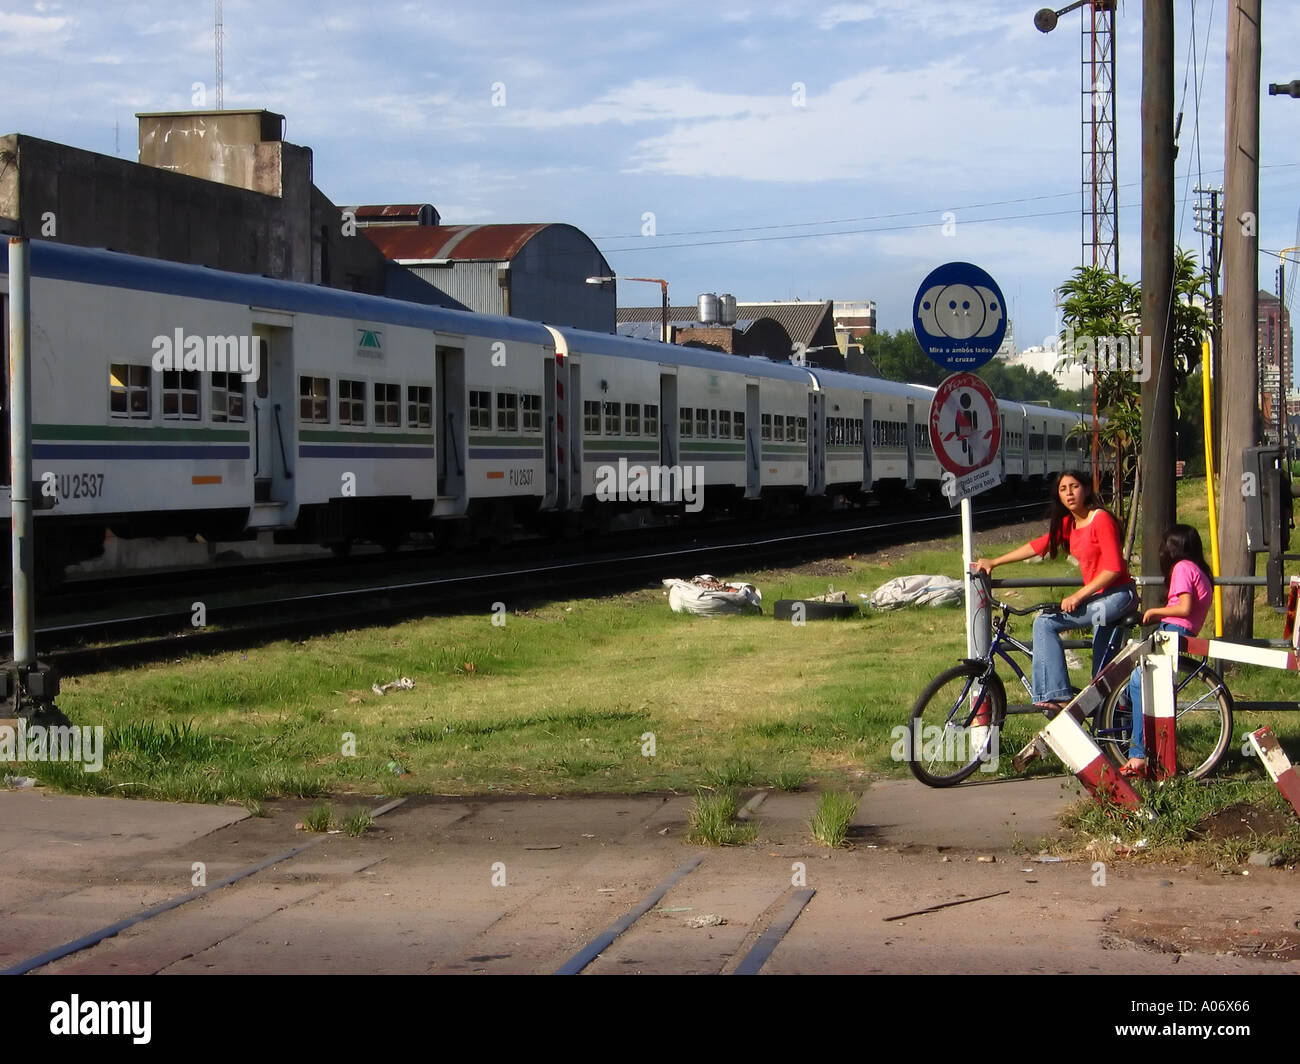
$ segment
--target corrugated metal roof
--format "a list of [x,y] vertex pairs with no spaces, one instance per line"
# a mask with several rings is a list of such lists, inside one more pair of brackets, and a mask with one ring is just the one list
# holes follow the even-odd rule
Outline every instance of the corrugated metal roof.
[[412,262],[453,259],[459,260],[509,261],[515,258],[529,241],[552,223],[521,223],[517,224],[435,226],[399,226],[364,230],[366,236],[374,242],[389,260]]
[[[812,346],[812,340],[832,311],[832,301],[797,302],[771,303],[737,303],[738,309],[743,309],[745,319],[772,318],[786,330],[792,342]],[[662,306],[644,307],[618,307],[615,320],[619,323],[639,321],[662,321]],[[696,305],[668,307],[670,320],[680,319],[698,322],[698,309]]]

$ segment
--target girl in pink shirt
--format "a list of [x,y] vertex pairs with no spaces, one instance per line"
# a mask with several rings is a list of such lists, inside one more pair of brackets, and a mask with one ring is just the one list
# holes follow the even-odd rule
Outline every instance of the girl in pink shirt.
[[[1160,620],[1160,629],[1193,636],[1199,633],[1209,610],[1212,599],[1212,575],[1204,557],[1202,542],[1198,532],[1190,526],[1179,524],[1166,531],[1158,557],[1168,589],[1166,606],[1147,609],[1142,617],[1144,625]],[[1132,729],[1129,760],[1120,770],[1122,775],[1131,778],[1146,778],[1148,769],[1144,746],[1141,688],[1141,669],[1133,671],[1129,684],[1129,698],[1132,709]]]

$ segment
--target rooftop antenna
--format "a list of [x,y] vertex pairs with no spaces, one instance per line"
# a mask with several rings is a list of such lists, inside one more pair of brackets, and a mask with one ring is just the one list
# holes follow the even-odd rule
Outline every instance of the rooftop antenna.
[[216,110],[223,110],[223,48],[222,39],[223,33],[222,0],[215,0],[215,27],[214,31],[215,55]]

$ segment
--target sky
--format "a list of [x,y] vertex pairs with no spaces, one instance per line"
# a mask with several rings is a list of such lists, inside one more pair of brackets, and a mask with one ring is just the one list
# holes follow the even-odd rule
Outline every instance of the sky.
[[[956,0],[642,2],[341,3],[334,0],[224,0],[224,107],[265,108],[286,115],[286,140],[313,148],[315,183],[335,204],[432,202],[445,222],[568,222],[590,235],[619,275],[665,277],[674,303],[692,303],[700,292],[731,292],[742,302],[781,299],[875,300],[881,329],[910,328],[912,301],[926,273],[945,261],[968,260],[990,272],[1005,293],[1020,348],[1040,343],[1057,328],[1053,291],[1080,262],[1080,14],[1072,13],[1046,36],[1031,24],[1037,3]],[[0,0],[0,133],[18,132],[125,158],[136,158],[136,112],[215,107],[213,0]],[[1227,0],[1175,0],[1175,110],[1183,112],[1177,167],[1176,233],[1181,246],[1200,251],[1192,215],[1193,187],[1222,184]],[[1276,250],[1300,243],[1300,100],[1264,93],[1261,100],[1260,248]],[[1116,39],[1121,273],[1139,280],[1141,3],[1120,0]],[[1300,3],[1262,0],[1263,83],[1300,79]],[[621,305],[658,303],[658,287],[624,280],[618,288]],[[1272,290],[1277,257],[1260,254],[1260,286]]]

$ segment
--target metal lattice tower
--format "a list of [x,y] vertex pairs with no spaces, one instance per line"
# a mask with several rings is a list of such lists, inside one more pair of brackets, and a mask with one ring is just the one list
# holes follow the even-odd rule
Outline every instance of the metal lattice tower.
[[1082,264],[1097,266],[1117,275],[1119,271],[1118,238],[1118,203],[1116,177],[1115,80],[1115,43],[1114,34],[1115,0],[1089,0],[1081,13],[1082,157]]
[[223,66],[223,33],[222,0],[215,0],[215,28],[214,32],[215,44],[215,85],[216,107],[217,111],[223,109],[223,83],[224,79]]

